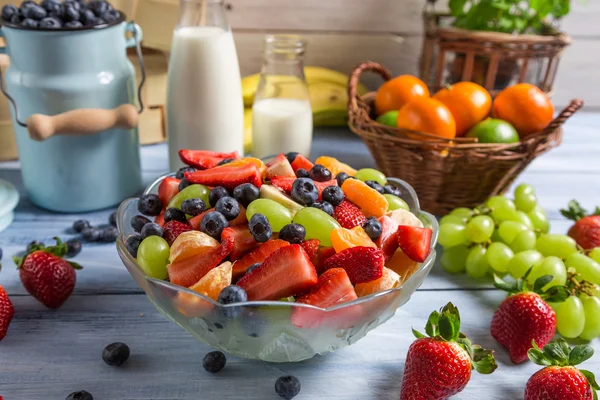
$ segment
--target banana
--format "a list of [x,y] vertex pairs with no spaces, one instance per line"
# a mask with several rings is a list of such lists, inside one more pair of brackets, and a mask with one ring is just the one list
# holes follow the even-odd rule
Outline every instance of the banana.
[[251,152],[252,148],[252,108],[245,108],[244,111],[244,152],[247,153]]
[[294,201],[282,192],[277,188],[271,185],[267,185],[263,184],[260,189],[260,197],[270,199],[282,205],[291,211],[292,217],[295,213],[304,207]]

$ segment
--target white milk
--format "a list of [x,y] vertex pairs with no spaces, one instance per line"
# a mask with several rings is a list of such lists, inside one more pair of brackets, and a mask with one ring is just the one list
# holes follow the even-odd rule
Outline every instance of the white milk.
[[240,75],[237,55],[232,33],[217,27],[196,26],[179,28],[174,31],[168,73],[167,98],[167,127],[170,167],[172,172],[183,166],[177,154],[179,149],[198,149],[225,152],[237,151],[243,156],[243,104]]
[[268,98],[256,102],[253,107],[253,155],[258,158],[293,151],[309,156],[311,147],[313,125],[310,101],[284,98]]

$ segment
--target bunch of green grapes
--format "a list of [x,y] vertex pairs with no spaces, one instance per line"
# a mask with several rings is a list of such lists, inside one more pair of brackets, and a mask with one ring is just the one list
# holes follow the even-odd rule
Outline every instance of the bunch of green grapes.
[[440,263],[446,271],[453,274],[465,272],[471,277],[480,279],[496,274],[500,276],[510,275],[515,279],[521,278],[530,270],[527,280],[531,283],[543,275],[550,275],[555,278],[544,289],[557,285],[567,285],[568,271],[586,284],[584,292],[572,287],[572,294],[564,303],[553,304],[557,314],[557,322],[559,333],[568,338],[580,337],[589,340],[600,335],[600,247],[586,255],[582,253],[572,238],[566,235],[549,234],[550,224],[546,213],[538,203],[533,187],[527,184],[521,184],[514,191],[514,201],[504,196],[494,196],[475,208],[457,208],[441,219],[438,242],[445,248]]

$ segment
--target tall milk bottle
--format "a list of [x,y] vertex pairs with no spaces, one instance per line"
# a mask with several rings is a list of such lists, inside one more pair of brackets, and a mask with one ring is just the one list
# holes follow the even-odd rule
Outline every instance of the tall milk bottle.
[[180,0],[181,13],[178,24],[174,32],[168,71],[167,94],[167,129],[170,171],[175,171],[183,166],[177,153],[181,149],[209,150],[219,152],[229,152],[236,151],[243,156],[244,110],[239,67],[235,44],[230,27],[227,22],[222,0]]

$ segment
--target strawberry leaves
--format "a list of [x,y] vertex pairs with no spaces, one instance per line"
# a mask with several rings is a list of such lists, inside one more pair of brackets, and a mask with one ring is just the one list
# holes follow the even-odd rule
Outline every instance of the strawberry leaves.
[[[29,252],[22,257],[18,257],[14,256],[13,260],[17,266],[17,269],[21,268],[22,265],[28,255],[33,253],[37,251],[42,251],[53,255],[59,258],[64,258],[68,250],[67,244],[62,242],[60,238],[56,237],[53,238],[56,242],[55,246],[49,246],[47,247],[42,244],[34,244],[31,248]],[[74,262],[68,262],[74,269],[78,270],[82,269],[81,265]]]
[[534,340],[532,343],[533,347],[528,352],[529,359],[536,364],[546,366],[576,366],[586,361],[592,357],[594,353],[594,349],[590,346],[586,344],[577,345],[572,348],[569,346],[565,339],[561,338],[553,342],[549,343],[541,350]]
[[600,390],[600,386],[597,382],[593,373],[587,370],[579,370],[585,377],[592,389],[593,395],[593,400],[598,400],[598,396],[597,391]]
[[596,207],[593,213],[589,214],[587,210],[580,205],[576,200],[571,200],[568,204],[568,208],[560,210],[561,214],[568,219],[575,221],[577,221],[589,215],[593,215],[597,216],[600,215],[600,207]]
[[495,274],[493,275],[494,282],[494,286],[499,289],[507,292],[510,294],[515,294],[525,292],[533,292],[538,294],[543,299],[548,302],[561,302],[567,299],[570,295],[567,287],[563,286],[553,286],[544,291],[543,288],[553,280],[553,275],[545,275],[536,279],[532,286],[528,283],[527,279],[532,269],[531,267],[525,274],[524,276],[516,281],[507,282]]

